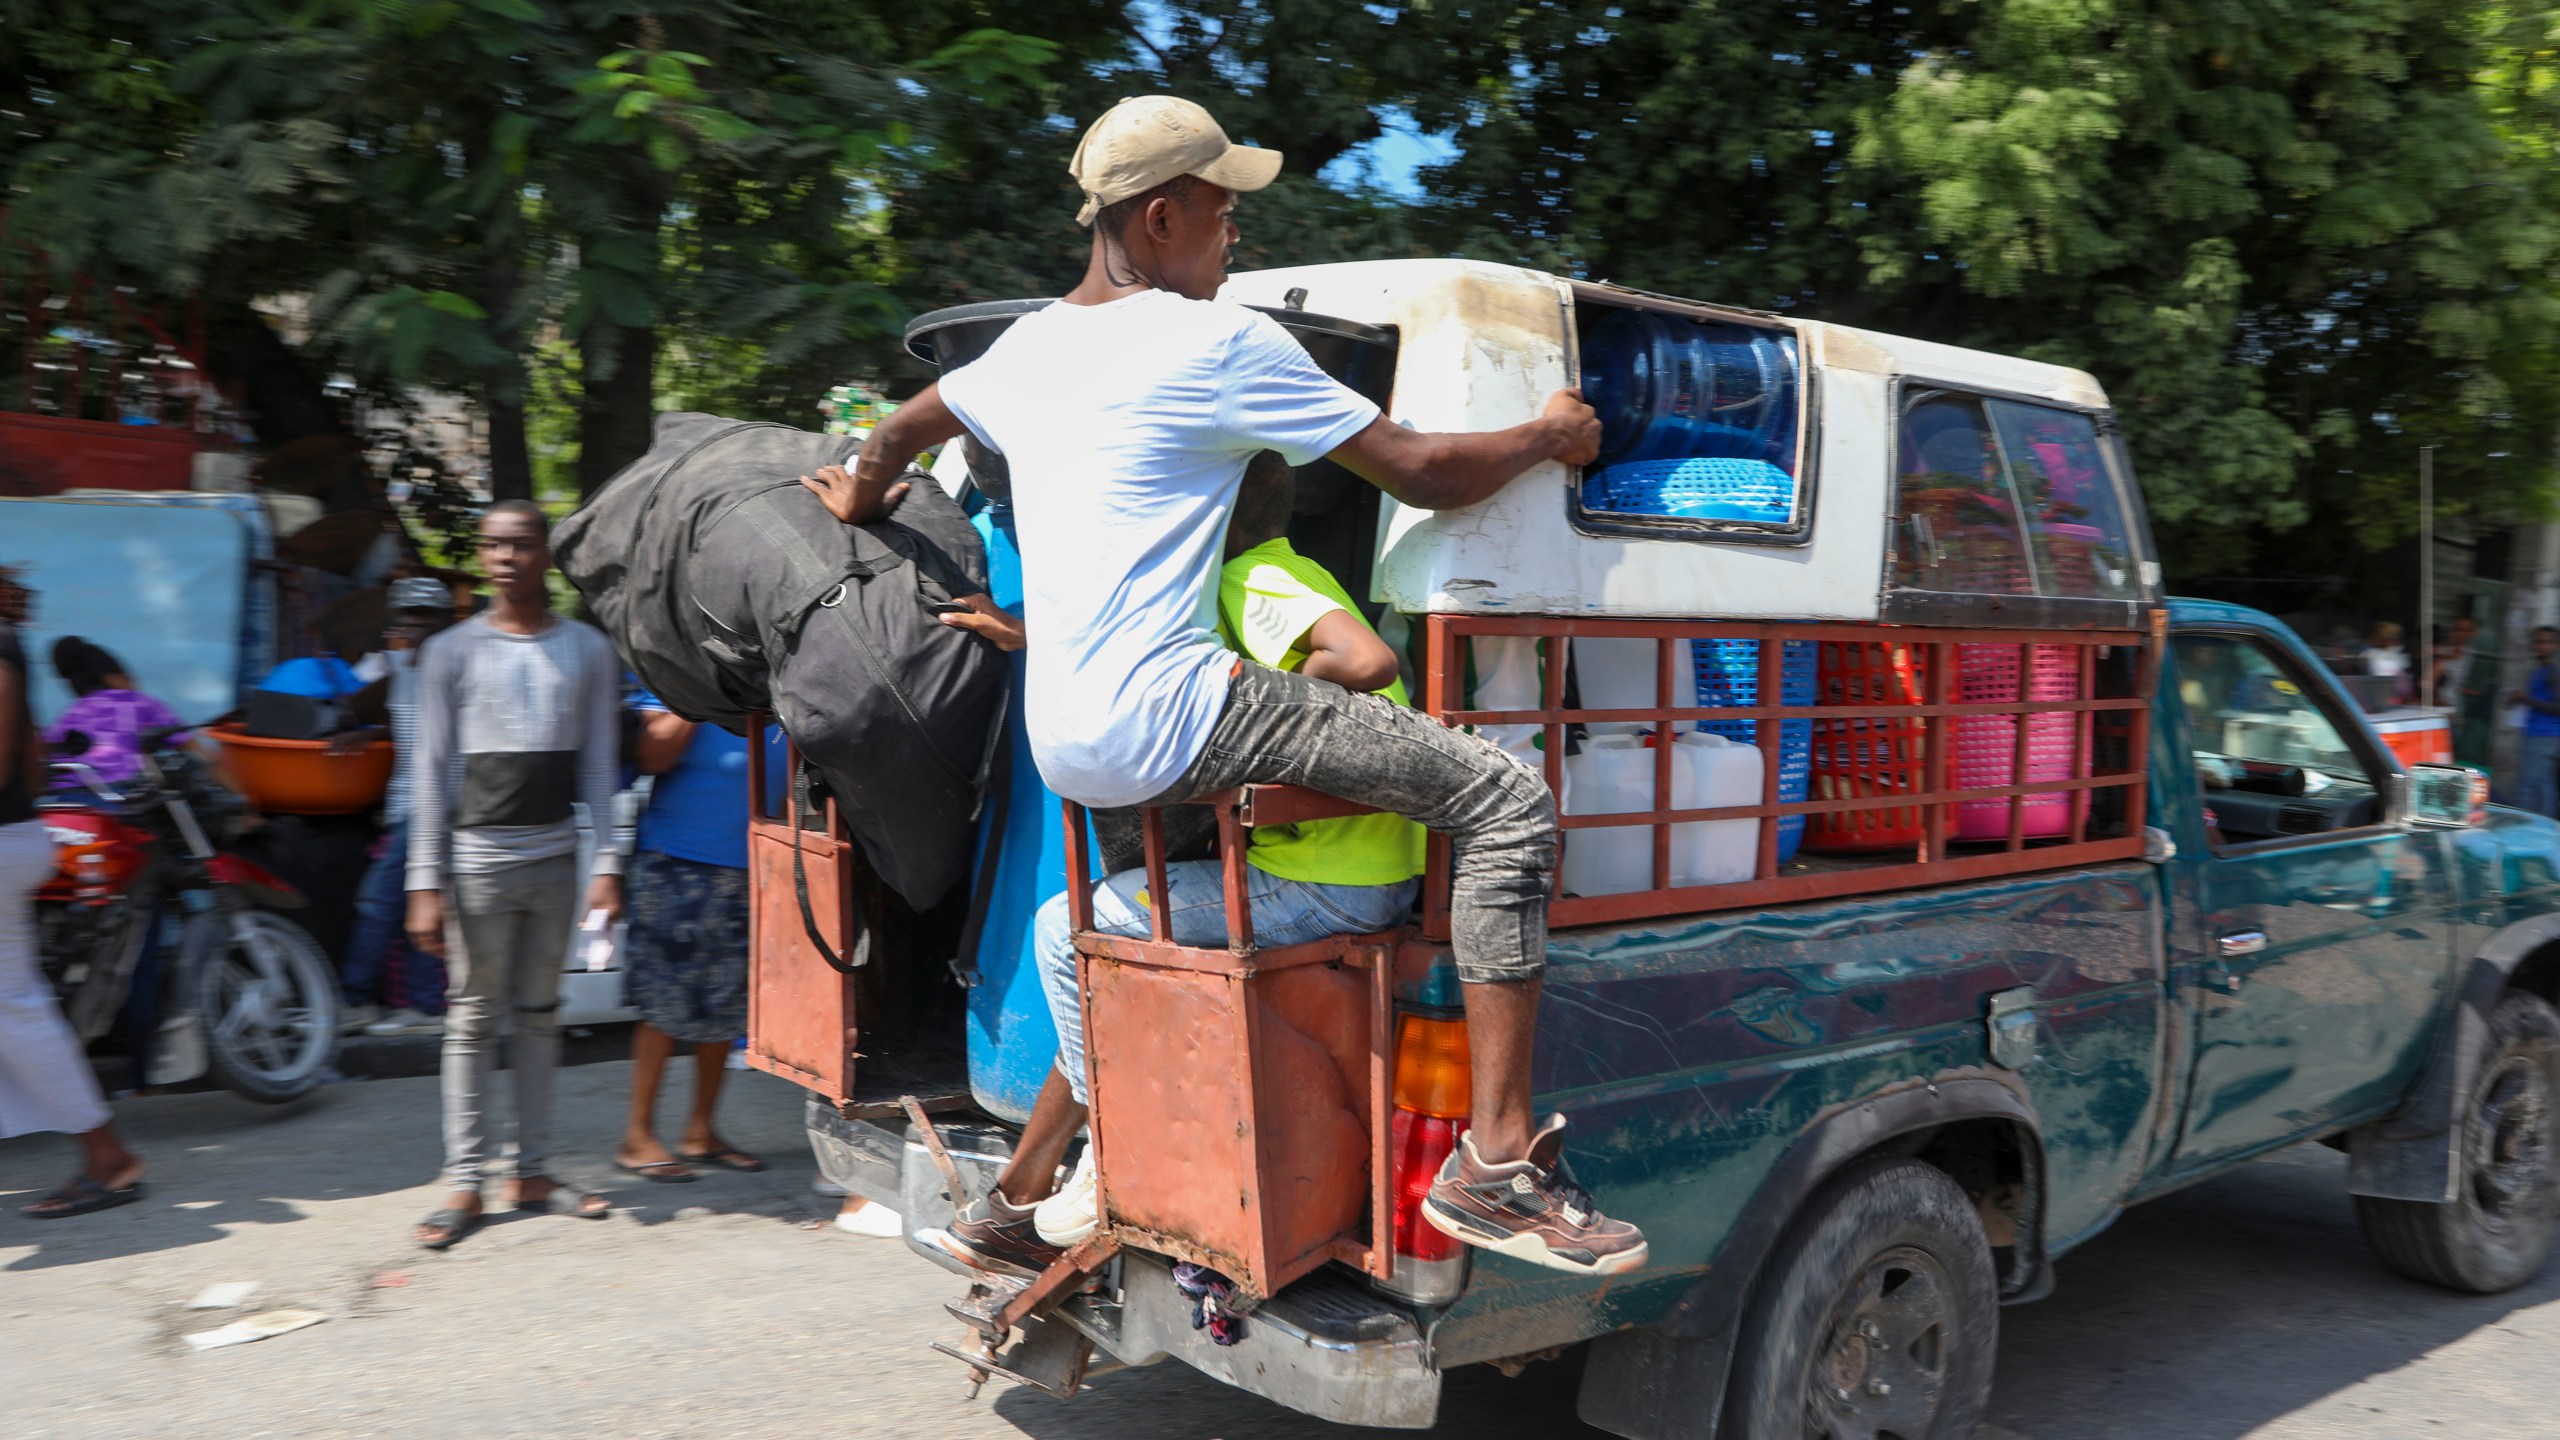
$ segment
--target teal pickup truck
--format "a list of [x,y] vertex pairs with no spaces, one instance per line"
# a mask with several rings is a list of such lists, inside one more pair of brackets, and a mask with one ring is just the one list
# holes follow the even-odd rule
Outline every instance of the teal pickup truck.
[[[2135,1203],[2306,1140],[2338,1146],[2373,1250],[2391,1268],[2458,1290],[2497,1291],[2540,1270],[2560,1216],[2553,1090],[2560,1053],[2560,827],[2488,805],[2473,771],[2401,764],[2315,656],[2276,619],[2226,604],[2168,600],[2112,410],[2093,378],[2055,366],[1473,262],[1414,259],[1231,275],[1228,297],[1267,307],[1327,367],[1424,431],[1508,425],[1563,385],[1582,385],[1633,458],[1574,473],[1549,465],[1464,512],[1414,512],[1340,473],[1302,475],[1292,540],[1414,634],[1474,637],[1421,649],[1418,703],[1546,764],[1569,828],[1532,1077],[1542,1106],[1568,1114],[1578,1180],[1650,1237],[1651,1265],[1604,1281],[1457,1250],[1404,1220],[1464,1111],[1404,1084],[1421,1024],[1455,1029],[1459,995],[1432,889],[1372,1000],[1397,1012],[1394,1055],[1372,1027],[1338,1088],[1372,1106],[1329,1130],[1376,1146],[1357,1204],[1369,1226],[1277,1280],[1237,1327],[1198,1328],[1173,1257],[1228,1254],[1120,1208],[1190,1184],[1224,1218],[1286,1208],[1291,1184],[1239,1182],[1208,1147],[1290,1129],[1198,1123],[1212,1097],[1262,1085],[1278,1059],[1170,1027],[1121,1040],[1147,1119],[1191,1149],[1128,1166],[1096,1068],[1103,1199],[1125,1245],[1024,1304],[1072,1296],[1021,1330],[985,1324],[971,1364],[1071,1394],[1098,1364],[1178,1362],[1312,1416],[1357,1425],[1427,1428],[1451,1368],[1520,1365],[1586,1343],[1581,1415],[1640,1440],[1963,1437],[1985,1410],[2002,1307],[2049,1293],[2057,1260]],[[1676,710],[1750,707],[1761,847],[1711,882],[1673,880],[1675,840],[1657,836],[1652,883],[1576,884],[1572,845],[1633,806],[1577,802],[1572,773]],[[954,1091],[930,1128],[912,1095],[864,1103],[848,1082],[809,1112],[835,1178],[900,1210],[917,1254],[960,1267],[921,1237],[988,1185],[1010,1144],[1005,1095]],[[1054,1055],[1027,980],[989,965],[971,1003],[1033,1089]],[[1918,849],[1818,843],[1926,790],[1949,809],[1992,801],[1990,829],[1937,821]],[[1686,685],[1669,638],[1748,620],[1748,684]],[[956,366],[1036,300],[955,309],[916,323],[931,357]],[[1713,831],[1731,799],[1673,801],[1689,741],[1655,748],[1659,824]],[[1956,736],[1914,772],[1892,708],[1927,701]],[[822,1064],[753,1044],[779,1074],[850,1071],[850,1000]],[[1971,647],[2021,660],[1982,695],[1948,658]],[[1978,771],[1963,737],[1994,699],[2014,702]],[[1261,1120],[1319,1109],[1330,1086],[1272,1095]],[[2050,694],[2023,652],[2079,646]],[[771,877],[776,936],[799,932],[785,869]],[[1940,644],[1927,678],[1880,657]],[[2014,776],[2041,777],[2052,794],[2008,808]],[[1573,750],[1562,715],[1582,707],[1591,732]],[[896,1073],[874,1027],[863,1064]],[[1242,946],[1224,973],[1252,983]]]
[[[2272,617],[2226,604],[2175,600],[2150,731],[2149,859],[2110,866],[1553,935],[1538,1047],[1539,1103],[1572,1115],[1579,1178],[1650,1235],[1654,1265],[1604,1284],[1480,1256],[1426,1305],[1330,1267],[1262,1302],[1233,1346],[1213,1345],[1161,1256],[1125,1250],[1102,1286],[1056,1312],[1103,1354],[1133,1366],[1172,1358],[1311,1415],[1352,1424],[1429,1426],[1446,1370],[1473,1363],[1515,1364],[1589,1342],[1580,1413],[1598,1427],[1632,1437],[1963,1436],[1988,1399],[2001,1307],[2050,1293],[2057,1258],[2104,1230],[2124,1208],[2288,1145],[2317,1140],[2345,1149],[2361,1222],[2380,1260],[2403,1273],[2462,1291],[2502,1290],[2540,1270],[2560,1215],[2553,1092],[2560,1061],[2560,827],[2478,801],[2470,771],[2400,765],[2300,640]],[[901,1184],[911,1233],[947,1212],[931,1160],[910,1134]],[[957,1161],[983,1181],[1003,1149],[993,1127],[948,1126]],[[1399,986],[1402,1006],[1454,1007],[1456,979],[1445,964]]]

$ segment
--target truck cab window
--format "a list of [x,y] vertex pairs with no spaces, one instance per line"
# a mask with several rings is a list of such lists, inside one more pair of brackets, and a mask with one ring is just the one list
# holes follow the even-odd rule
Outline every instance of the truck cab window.
[[1937,592],[2124,600],[2140,597],[2129,519],[2108,453],[2091,416],[2076,411],[1937,389],[1908,391],[1897,438],[1899,502],[1895,555],[1895,579],[1902,587]]
[[2172,646],[2211,838],[2219,846],[2357,828],[2381,821],[2383,779],[2354,748],[2305,680],[2259,642],[2238,635],[2180,634]]

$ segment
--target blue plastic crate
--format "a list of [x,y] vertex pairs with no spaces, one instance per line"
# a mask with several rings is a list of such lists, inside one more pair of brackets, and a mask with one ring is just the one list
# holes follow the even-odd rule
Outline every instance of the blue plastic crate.
[[[1761,642],[1748,640],[1697,640],[1692,642],[1699,706],[1760,704],[1757,688]],[[1813,722],[1805,719],[1780,721],[1779,801],[1803,801],[1809,793]],[[1811,641],[1782,641],[1780,705],[1811,705],[1816,697],[1816,647]],[[1699,729],[1742,743],[1757,744],[1759,720],[1699,721]],[[1794,857],[1802,839],[1805,816],[1793,815],[1780,818],[1777,852],[1782,863]]]
[[1757,459],[1692,458],[1627,462],[1587,472],[1583,482],[1583,505],[1588,511],[1777,524],[1786,524],[1794,518],[1796,485],[1792,476],[1775,464]]

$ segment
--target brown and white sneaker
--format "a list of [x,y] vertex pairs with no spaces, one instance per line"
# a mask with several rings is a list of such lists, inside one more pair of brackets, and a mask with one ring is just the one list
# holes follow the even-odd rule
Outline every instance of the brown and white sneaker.
[[1027,1279],[1036,1278],[1065,1252],[1043,1241],[1036,1232],[1033,1206],[1015,1207],[999,1192],[992,1192],[964,1207],[948,1227],[921,1232],[916,1238],[945,1251],[977,1270]]
[[1465,1243],[1550,1268],[1576,1273],[1614,1275],[1644,1266],[1649,1249],[1639,1228],[1599,1214],[1589,1193],[1573,1181],[1562,1157],[1561,1137],[1566,1117],[1557,1113],[1533,1138],[1528,1159],[1491,1165],[1479,1158],[1470,1135],[1463,1136],[1423,1201],[1422,1215],[1433,1227]]

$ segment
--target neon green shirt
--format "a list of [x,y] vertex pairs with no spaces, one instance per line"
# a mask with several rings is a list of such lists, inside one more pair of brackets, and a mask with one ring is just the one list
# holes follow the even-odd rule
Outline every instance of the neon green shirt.
[[[1317,622],[1337,609],[1361,617],[1343,588],[1321,565],[1297,554],[1285,539],[1274,539],[1225,562],[1219,581],[1220,622],[1230,645],[1258,662],[1287,671],[1299,671],[1308,657],[1299,644]],[[1280,878],[1310,883],[1363,886],[1399,884],[1424,872],[1425,829],[1397,815],[1378,814],[1255,829],[1247,858],[1250,864]],[[1400,681],[1379,692],[1399,705],[1410,703]]]

